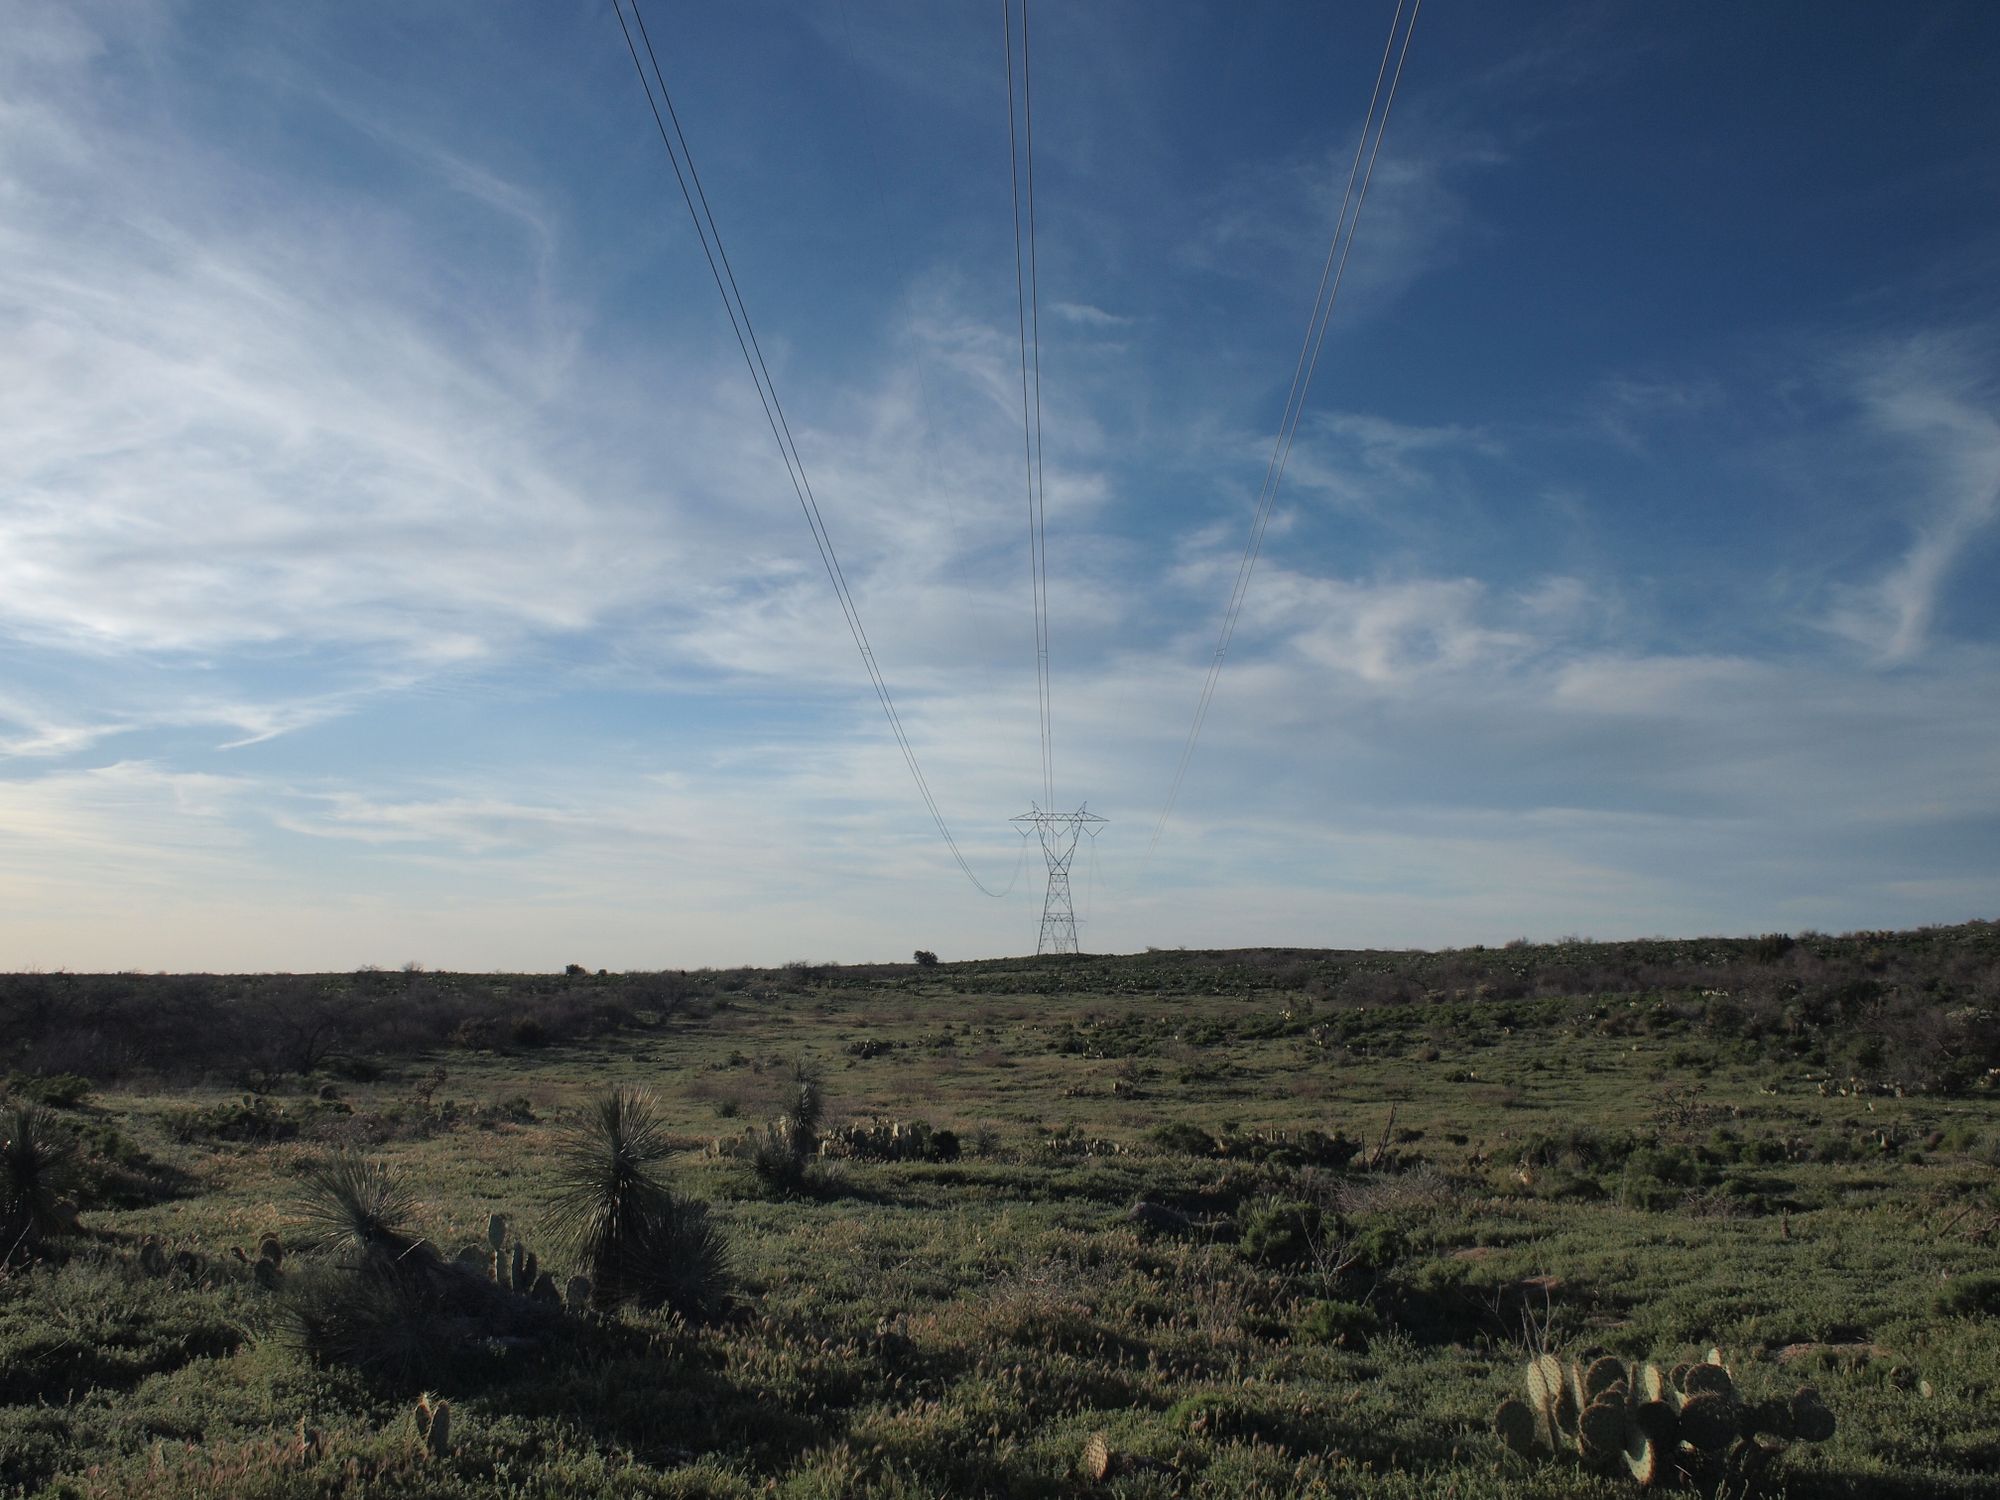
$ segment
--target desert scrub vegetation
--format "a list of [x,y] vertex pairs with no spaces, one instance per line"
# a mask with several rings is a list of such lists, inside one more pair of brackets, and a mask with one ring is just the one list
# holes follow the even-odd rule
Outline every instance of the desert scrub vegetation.
[[[239,1033],[285,985],[249,977],[29,976],[30,1025],[0,1031],[1,1123],[20,1105],[73,1153],[64,1228],[0,1270],[0,1497],[1069,1495],[1616,1496],[1637,1480],[1568,1436],[1515,1453],[1494,1420],[1543,1354],[1587,1382],[1624,1370],[1625,1452],[1649,1364],[1686,1408],[1713,1349],[1728,1368],[1741,1452],[1727,1494],[1920,1497],[1996,1494],[2000,1390],[2000,1100],[1988,1079],[1996,931],[1976,925],[1925,933],[1537,946],[1422,955],[1270,951],[668,974],[665,1001],[641,1000],[648,976],[369,974],[313,979],[360,1008],[307,1067],[267,1066]],[[215,1005],[213,1030],[148,1057],[89,1037],[174,994]],[[1822,1441],[1756,1426],[1804,1387],[1838,1420]],[[1659,1478],[1715,1481],[1678,1427]],[[739,1148],[745,1120],[774,1156],[769,1181]],[[552,1022],[536,1046],[511,1035],[523,1014]],[[802,1102],[798,1058],[823,1070]]]

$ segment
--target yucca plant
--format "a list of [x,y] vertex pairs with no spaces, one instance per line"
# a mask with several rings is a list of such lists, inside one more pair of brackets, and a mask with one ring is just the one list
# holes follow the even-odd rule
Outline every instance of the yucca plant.
[[802,1061],[794,1066],[791,1106],[785,1114],[749,1140],[749,1158],[753,1170],[766,1186],[783,1193],[798,1189],[805,1180],[807,1164],[818,1150],[825,1103],[819,1069]]
[[460,1357],[475,1356],[487,1339],[545,1336],[552,1318],[544,1308],[456,1261],[447,1261],[414,1228],[417,1192],[400,1172],[353,1152],[343,1152],[317,1163],[304,1174],[295,1207],[309,1225],[308,1243],[331,1256],[284,1278],[284,1317],[296,1341],[314,1360],[353,1367],[384,1387],[406,1389],[446,1379]]
[[692,1319],[713,1317],[726,1305],[729,1278],[728,1251],[724,1238],[707,1217],[705,1205],[677,1197],[658,1174],[658,1166],[672,1149],[654,1099],[641,1089],[614,1089],[597,1099],[565,1134],[558,1148],[558,1174],[562,1187],[544,1218],[551,1235],[585,1266],[592,1301],[601,1308],[630,1302],[671,1308]]
[[799,1061],[794,1068],[792,1098],[792,1107],[782,1123],[794,1156],[802,1161],[816,1152],[824,1110],[822,1077],[818,1067]]
[[364,1261],[385,1262],[436,1261],[435,1251],[409,1231],[418,1199],[414,1186],[394,1169],[349,1149],[314,1164],[303,1173],[294,1206],[309,1225],[308,1239],[320,1249],[344,1250]]
[[72,1213],[66,1212],[62,1196],[74,1175],[75,1149],[49,1111],[35,1104],[12,1108],[0,1130],[0,1263],[36,1251],[46,1241],[72,1228]]

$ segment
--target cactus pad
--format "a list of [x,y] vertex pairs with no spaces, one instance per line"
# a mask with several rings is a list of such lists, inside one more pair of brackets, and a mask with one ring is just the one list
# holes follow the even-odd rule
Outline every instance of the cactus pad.
[[1582,1380],[1582,1392],[1587,1404],[1595,1404],[1612,1385],[1621,1384],[1627,1379],[1624,1364],[1614,1357],[1606,1356],[1593,1361],[1584,1372]]
[[419,1397],[414,1414],[414,1423],[419,1437],[432,1457],[442,1457],[449,1449],[451,1412],[449,1402],[441,1399],[435,1400],[426,1392]]
[[1717,1363],[1693,1364],[1678,1384],[1688,1397],[1700,1393],[1711,1393],[1727,1398],[1733,1398],[1735,1393],[1733,1382],[1725,1369]]
[[1561,1365],[1552,1355],[1542,1355],[1528,1361],[1526,1380],[1530,1403],[1536,1411],[1546,1417],[1552,1417],[1565,1381]]
[[1738,1435],[1737,1408],[1729,1398],[1711,1391],[1692,1394],[1683,1404],[1678,1415],[1681,1437],[1693,1447],[1707,1453],[1720,1453]]
[[1665,1400],[1650,1400],[1638,1404],[1632,1411],[1632,1422],[1635,1429],[1642,1432],[1660,1446],[1670,1449],[1680,1441],[1679,1419],[1674,1407]]
[[1554,1402],[1551,1413],[1554,1424],[1561,1437],[1573,1442],[1578,1437],[1578,1423],[1584,1404],[1581,1398],[1580,1373],[1572,1364],[1558,1379]]
[[1622,1455],[1624,1463],[1635,1481],[1642,1487],[1651,1487],[1661,1480],[1664,1466],[1661,1460],[1662,1445],[1634,1424],[1626,1429]]
[[1493,1416],[1494,1431],[1508,1448],[1524,1457],[1532,1455],[1537,1445],[1537,1416],[1528,1406],[1517,1398],[1510,1397],[1501,1401]]
[[1743,1425],[1747,1432],[1762,1433],[1781,1439],[1789,1439],[1795,1436],[1795,1425],[1788,1402],[1780,1398],[1772,1398],[1757,1403],[1745,1409]]
[[1654,1402],[1663,1400],[1667,1391],[1666,1377],[1656,1364],[1647,1362],[1637,1370],[1636,1399],[1641,1402]]
[[1112,1466],[1111,1455],[1105,1433],[1100,1431],[1092,1434],[1085,1444],[1080,1463],[1081,1471],[1086,1479],[1093,1483],[1101,1483],[1109,1474]]
[[1620,1452],[1624,1446],[1628,1424],[1628,1413],[1622,1405],[1600,1402],[1585,1408],[1578,1418],[1578,1449],[1587,1461],[1599,1463],[1609,1460]]

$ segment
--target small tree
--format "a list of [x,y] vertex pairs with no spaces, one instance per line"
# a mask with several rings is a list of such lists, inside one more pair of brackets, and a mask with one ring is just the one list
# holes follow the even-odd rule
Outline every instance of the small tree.
[[939,961],[937,954],[932,951],[919,949],[914,952],[913,957],[915,963],[919,966],[927,967],[937,965]]

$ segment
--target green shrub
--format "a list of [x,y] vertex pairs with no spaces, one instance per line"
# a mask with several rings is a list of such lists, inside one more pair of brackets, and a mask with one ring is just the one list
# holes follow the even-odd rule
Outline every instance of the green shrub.
[[1935,1294],[1933,1302],[1936,1311],[1943,1316],[2000,1317],[2000,1273],[1973,1273],[1955,1277]]
[[1300,1264],[1309,1258],[1322,1224],[1322,1215],[1318,1206],[1298,1201],[1274,1201],[1247,1207],[1241,1215],[1239,1247],[1247,1258],[1265,1265],[1284,1266]]
[[294,1138],[300,1133],[301,1121],[280,1105],[263,1095],[244,1095],[241,1099],[209,1107],[185,1111],[171,1122],[172,1133],[181,1141],[212,1140],[265,1144]]
[[1188,1122],[1178,1121],[1155,1127],[1150,1134],[1151,1143],[1163,1151],[1200,1156],[1212,1155],[1216,1148],[1216,1142],[1207,1132]]
[[92,1088],[91,1081],[72,1072],[51,1075],[13,1078],[9,1083],[9,1091],[19,1099],[58,1108],[73,1108],[80,1104]]
[[1323,1299],[1312,1304],[1300,1320],[1294,1336],[1300,1342],[1338,1346],[1360,1350],[1365,1349],[1370,1338],[1381,1331],[1382,1323],[1379,1315],[1365,1304]]

